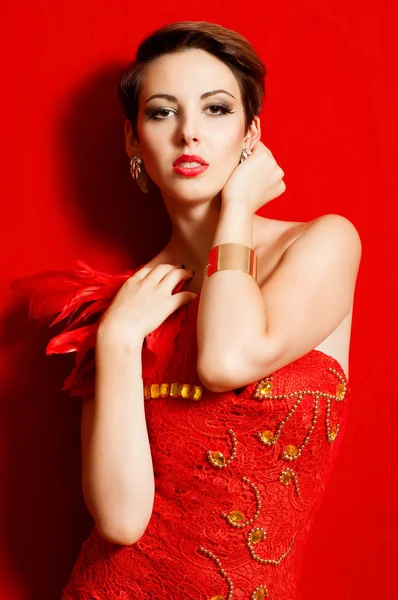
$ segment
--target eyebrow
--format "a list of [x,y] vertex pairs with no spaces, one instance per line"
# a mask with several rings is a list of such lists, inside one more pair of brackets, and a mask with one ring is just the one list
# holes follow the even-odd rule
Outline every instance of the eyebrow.
[[[144,102],[147,103],[152,99],[155,98],[163,98],[171,102],[177,102],[177,98],[175,96],[167,94],[155,94],[151,96]],[[216,89],[218,90],[213,90],[205,93],[200,96],[201,100],[213,95],[220,93],[224,93],[230,96],[235,99],[235,97],[231,94],[225,90],[221,89]]]

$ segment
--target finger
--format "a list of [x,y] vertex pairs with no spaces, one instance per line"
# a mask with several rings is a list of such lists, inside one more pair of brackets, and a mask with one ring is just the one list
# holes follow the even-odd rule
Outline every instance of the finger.
[[157,283],[168,273],[176,269],[176,267],[180,268],[180,265],[174,265],[166,263],[162,263],[151,268],[146,265],[134,274],[134,278],[141,282],[145,279],[155,280]]
[[162,281],[167,283],[172,289],[183,279],[187,279],[191,278],[194,274],[192,270],[188,269],[176,269],[170,271],[163,279]]
[[141,281],[147,277],[150,272],[152,272],[153,268],[144,266],[135,273],[133,273],[135,274],[131,277],[138,281]]

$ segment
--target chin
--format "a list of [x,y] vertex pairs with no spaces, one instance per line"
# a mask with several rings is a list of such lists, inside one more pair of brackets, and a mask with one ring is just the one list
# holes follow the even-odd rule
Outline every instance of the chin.
[[204,202],[213,200],[216,196],[220,194],[222,189],[222,185],[210,185],[209,182],[199,181],[192,181],[192,178],[187,178],[185,179],[180,179],[179,181],[170,183],[167,185],[158,186],[160,191],[177,200],[182,201],[200,201]]

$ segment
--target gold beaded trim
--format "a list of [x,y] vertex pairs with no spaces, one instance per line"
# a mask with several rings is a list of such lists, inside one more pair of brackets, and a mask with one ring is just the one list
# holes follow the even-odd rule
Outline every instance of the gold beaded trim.
[[297,495],[300,496],[301,492],[299,487],[297,475],[294,470],[290,468],[285,468],[281,473],[280,478],[281,484],[282,482],[286,486],[290,484],[291,480],[293,479],[294,484]]
[[228,577],[226,572],[223,568],[221,562],[215,555],[215,554],[201,546],[200,545],[199,550],[207,556],[216,563],[219,568],[219,571],[222,577],[226,580],[228,587],[228,592],[227,596],[225,600],[231,600],[233,594],[234,586],[232,580]]
[[175,397],[188,398],[197,401],[201,399],[203,392],[203,386],[193,385],[186,383],[182,384],[178,383],[155,383],[148,385],[144,385],[144,399],[157,398],[161,397],[163,398],[168,396]]
[[294,541],[294,536],[292,539],[286,551],[277,559],[266,559],[262,558],[255,553],[253,546],[258,543],[265,540],[267,536],[267,532],[261,527],[256,527],[251,530],[248,535],[246,541],[250,553],[252,558],[263,564],[273,565],[278,566],[282,561],[289,553],[293,545]]
[[329,443],[333,443],[335,440],[340,430],[340,424],[335,424],[331,430],[330,423],[331,401],[328,397],[327,402],[327,407],[325,423],[326,425],[327,438]]
[[233,448],[230,456],[226,461],[224,454],[219,451],[214,451],[208,450],[207,453],[208,458],[212,465],[218,468],[223,468],[229,465],[235,457],[236,455],[237,442],[235,434],[232,429],[228,429],[228,433],[229,433],[232,439]]
[[317,395],[320,397],[324,397],[338,401],[344,401],[348,385],[344,377],[337,370],[332,367],[328,367],[328,370],[335,374],[339,380],[339,384],[337,386],[335,395],[326,393],[319,390],[314,391],[310,390],[302,390],[288,394],[274,395],[271,394],[273,387],[272,375],[266,377],[259,381],[253,394],[253,397],[257,399],[284,399],[293,397],[297,395],[304,394]]
[[250,600],[263,600],[264,598],[268,598],[269,595],[267,587],[264,583],[255,589],[250,598]]
[[[336,439],[340,429],[340,424],[335,424],[331,429],[330,422],[331,400],[340,402],[345,400],[347,384],[343,376],[335,368],[329,367],[330,371],[336,375],[339,380],[335,396],[318,390],[301,390],[290,394],[276,395],[270,395],[273,387],[272,375],[260,380],[253,395],[257,399],[284,399],[299,396],[297,401],[282,422],[278,425],[275,434],[269,429],[256,433],[261,442],[268,446],[275,445],[280,437],[283,427],[291,418],[306,394],[315,396],[313,417],[311,426],[302,445],[298,448],[292,444],[287,445],[283,451],[282,458],[289,461],[296,460],[302,453],[309,440],[317,422],[319,398],[324,396],[327,400],[326,425],[327,438],[330,444]],[[188,384],[170,383],[144,385],[144,399],[170,396],[174,397],[191,398],[198,401],[202,396],[203,387]],[[256,527],[249,532],[246,542],[253,559],[263,564],[279,565],[291,550],[294,542],[294,536],[287,550],[277,559],[263,559],[255,553],[253,546],[266,538],[267,532],[261,527]],[[244,476],[242,480],[250,484],[255,492],[257,509],[253,517],[244,522],[244,516],[239,510],[232,510],[229,515],[221,513],[230,525],[237,528],[242,528],[253,522],[259,516],[262,504],[259,490],[257,486]],[[234,431],[230,428],[228,432],[232,439],[233,449],[227,461],[221,452],[208,450],[207,455],[210,463],[219,468],[223,468],[230,464],[236,455],[237,440]],[[228,585],[228,592],[227,597],[216,595],[208,600],[231,600],[234,587],[232,580],[228,577],[219,560],[213,553],[200,546],[199,550],[215,562]],[[297,495],[301,495],[296,474],[292,468],[287,468],[280,474],[280,482],[287,486],[293,478]],[[262,584],[256,588],[250,596],[250,600],[261,600],[269,596],[266,584]]]
[[[234,585],[231,579],[227,574],[222,565],[220,559],[218,559],[214,553],[201,546],[200,545],[199,550],[213,561],[218,566],[221,576],[226,580],[228,587],[228,593],[226,598],[222,595],[217,594],[211,597],[209,600],[231,600],[233,595]],[[269,593],[266,584],[261,585],[257,586],[250,596],[250,600],[262,600],[268,597]]]
[[316,424],[319,412],[319,400],[322,396],[327,399],[327,406],[325,422],[326,434],[328,442],[331,443],[335,440],[340,430],[340,424],[335,424],[331,429],[330,419],[331,401],[341,402],[345,400],[347,388],[347,384],[344,378],[336,369],[329,367],[328,369],[336,375],[339,381],[335,395],[326,393],[319,390],[300,390],[289,394],[271,395],[272,385],[273,385],[270,377],[261,380],[257,386],[254,394],[255,398],[280,399],[292,398],[298,395],[298,399],[287,415],[277,427],[275,433],[268,428],[256,434],[262,443],[268,446],[272,446],[276,444],[281,434],[283,427],[291,418],[302,401],[304,395],[310,395],[315,396],[314,403],[314,412],[311,426],[301,446],[298,447],[292,444],[286,445],[282,454],[282,458],[288,461],[297,460],[301,455],[303,450],[308,443]]
[[240,511],[236,510],[232,510],[228,516],[225,512],[221,513],[221,516],[225,518],[231,526],[238,528],[242,528],[251,523],[259,516],[262,504],[260,494],[258,487],[247,478],[243,475],[242,480],[250,484],[253,489],[256,496],[256,501],[257,509],[253,517],[244,522],[244,516]]
[[[290,420],[293,415],[302,401],[303,397],[302,393],[298,391],[299,397],[297,401],[291,409],[285,418],[281,421],[277,427],[275,434],[268,428],[261,432],[257,432],[258,437],[262,443],[268,446],[272,446],[276,444],[286,423]],[[301,446],[297,447],[292,444],[288,444],[283,451],[282,458],[289,461],[295,460],[301,456],[303,450],[308,443],[317,421],[318,415],[318,410],[319,396],[317,395],[314,401],[314,407],[312,423],[310,428]]]

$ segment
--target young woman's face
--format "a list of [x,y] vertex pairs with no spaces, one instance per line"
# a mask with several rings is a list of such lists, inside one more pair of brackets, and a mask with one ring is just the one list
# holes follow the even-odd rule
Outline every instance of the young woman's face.
[[[221,60],[202,50],[192,49],[181,53],[163,55],[151,63],[146,68],[140,95],[137,127],[142,158],[148,174],[162,192],[173,198],[197,200],[212,199],[221,191],[233,170],[239,163],[245,137],[245,117],[239,86],[232,71]],[[181,154],[198,155],[210,166],[202,173],[194,177],[178,174],[173,169],[173,163]],[[203,98],[203,94],[221,89],[226,91]],[[150,98],[158,94],[166,94],[176,99],[158,97]]]

